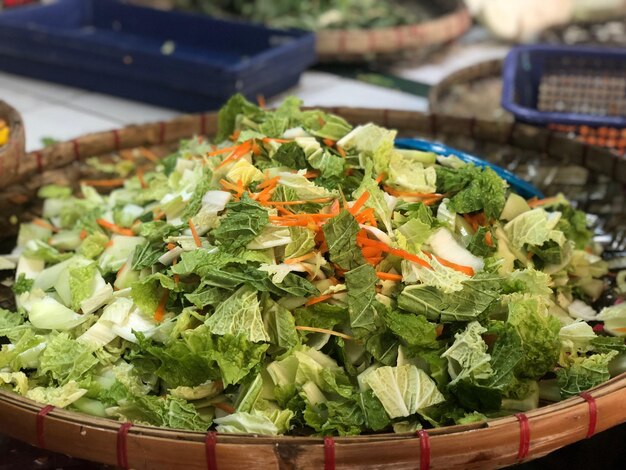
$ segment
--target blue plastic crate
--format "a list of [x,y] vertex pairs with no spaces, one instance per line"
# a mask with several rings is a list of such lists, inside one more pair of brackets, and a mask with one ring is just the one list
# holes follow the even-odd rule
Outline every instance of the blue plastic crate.
[[[503,79],[502,106],[513,114],[518,120],[538,125],[561,124],[579,126],[626,128],[626,113],[622,111],[626,105],[626,50],[593,47],[536,45],[517,47],[510,51],[504,63]],[[553,103],[557,103],[552,109],[547,110]]]
[[128,5],[115,0],[61,0],[51,5],[27,7],[0,14],[0,69],[12,72],[186,111],[200,111],[218,108],[234,93],[242,93],[252,99],[259,94],[269,97],[296,84],[302,72],[315,61],[315,40],[313,34],[301,31],[269,29],[259,25],[214,19],[204,16],[175,12],[168,12]]

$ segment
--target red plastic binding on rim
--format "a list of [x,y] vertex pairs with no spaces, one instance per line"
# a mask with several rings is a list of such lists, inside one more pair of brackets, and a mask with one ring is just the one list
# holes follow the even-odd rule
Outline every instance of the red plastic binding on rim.
[[205,445],[206,459],[208,470],[217,470],[216,448],[217,440],[217,432],[211,431],[207,433],[205,440]]
[[530,444],[530,430],[529,421],[527,417],[524,413],[517,413],[515,415],[519,422],[520,426],[520,439],[517,459],[520,461],[524,459],[528,456]]
[[37,171],[40,173],[44,172],[43,171],[43,157],[41,152],[39,151],[35,151],[34,154],[36,161],[37,167]]
[[420,443],[420,470],[428,470],[430,466],[430,447],[429,436],[426,430],[418,430],[417,433]]
[[44,426],[44,420],[45,416],[51,412],[55,407],[51,405],[47,405],[41,409],[38,413],[36,417],[36,425],[37,447],[44,449],[46,448]]
[[114,145],[114,149],[117,151],[121,150],[120,149],[120,139],[119,130],[115,129],[111,131],[113,136]]
[[589,420],[588,429],[587,433],[586,438],[590,438],[594,435],[596,431],[597,419],[597,407],[596,400],[587,392],[583,392],[579,395],[588,403],[589,415]]
[[75,161],[80,161],[80,150],[79,143],[77,139],[75,139],[71,141],[71,142],[73,146],[74,156]]
[[127,436],[129,431],[133,424],[129,422],[125,422],[119,427],[117,435],[117,465],[124,469],[128,469],[128,459],[127,440]]
[[165,141],[166,127],[166,123],[164,122],[160,122],[159,125],[159,144],[163,144]]
[[200,134],[202,135],[206,135],[206,116],[205,114],[201,114],[200,117]]
[[335,470],[335,444],[333,436],[326,436],[324,439],[324,470]]

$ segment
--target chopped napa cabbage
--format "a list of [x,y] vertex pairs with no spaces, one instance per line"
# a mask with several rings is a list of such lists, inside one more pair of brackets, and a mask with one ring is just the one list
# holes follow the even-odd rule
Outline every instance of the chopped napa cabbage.
[[390,418],[406,417],[428,407],[445,401],[443,394],[438,390],[434,381],[422,370],[412,365],[405,365],[396,367],[386,366],[375,369],[364,378],[364,382],[373,390],[374,394],[381,402]]
[[615,336],[626,336],[626,303],[620,303],[610,307],[606,307],[596,316],[595,320],[604,322],[604,330],[609,333]]
[[477,380],[486,379],[493,375],[493,370],[490,363],[491,356],[487,351],[487,345],[480,335],[488,330],[479,324],[481,323],[474,321],[467,325],[465,330],[455,335],[455,340],[452,346],[441,355],[448,360],[448,372],[453,379],[452,383],[465,379]]

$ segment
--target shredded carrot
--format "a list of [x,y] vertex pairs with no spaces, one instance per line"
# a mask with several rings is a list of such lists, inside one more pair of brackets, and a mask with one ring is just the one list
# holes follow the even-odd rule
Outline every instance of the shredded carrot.
[[494,246],[493,239],[492,235],[490,231],[487,231],[485,234],[485,244],[490,247],[492,247]]
[[249,140],[236,147],[238,148],[224,159],[220,164],[215,167],[218,169],[233,161],[238,159],[242,157],[247,153],[251,151],[252,147],[251,141]]
[[444,325],[442,324],[438,324],[436,327],[436,336],[439,337],[443,333]]
[[283,205],[281,206],[290,205],[299,205],[313,203],[319,204],[329,202],[334,199],[330,197],[325,197],[327,198],[322,198],[307,200],[285,201],[269,201],[268,204],[273,205]]
[[266,100],[263,94],[257,94],[256,99],[257,97],[257,102],[260,108],[265,108],[266,106]]
[[80,232],[79,236],[81,240],[83,240],[88,236],[88,232],[84,229],[83,228]]
[[114,233],[126,236],[134,236],[135,234],[132,230],[127,228],[121,227],[104,219],[99,218],[95,220],[100,226]]
[[612,331],[621,332],[619,333],[626,332],[626,327],[620,327],[616,328],[613,328]]
[[262,139],[261,138],[262,142],[267,143],[273,142],[278,143],[287,143],[293,141],[289,139],[271,138],[266,137]]
[[276,188],[276,186],[269,186],[265,188],[259,193],[255,194],[253,198],[257,200],[263,204],[267,204],[269,202],[272,195]]
[[463,217],[466,222],[471,226],[474,231],[477,231],[479,227],[487,225],[487,220],[483,212],[472,214],[464,214]]
[[320,176],[320,173],[321,172],[312,170],[313,171],[307,171],[303,176],[308,179],[311,179],[316,178]]
[[426,199],[431,200],[438,200],[443,198],[444,196],[443,194],[433,193],[425,193],[421,192],[405,191],[397,190],[388,186],[383,186],[383,188],[388,194],[399,197],[413,197]]
[[373,208],[369,208],[362,211],[354,217],[359,223],[364,224],[366,223],[372,226],[377,226],[375,214]]
[[318,122],[322,128],[325,124],[325,120],[320,116],[318,116]]
[[261,150],[256,140],[253,140],[252,143],[252,151],[255,156],[256,156],[260,155],[261,151]]
[[419,202],[422,202],[424,205],[429,206],[430,206],[442,200],[442,199],[446,196],[442,195],[435,198],[428,199],[424,199]]
[[338,199],[336,199],[331,206],[330,211],[331,214],[335,215],[339,214],[340,210],[340,203]]
[[378,175],[375,181],[379,184],[382,182],[386,175],[383,173],[382,173]]
[[176,248],[176,245],[173,243],[168,243],[166,247],[167,247],[168,251],[170,251]]
[[154,212],[153,210],[153,219],[154,221],[159,220],[165,217],[165,215],[166,215],[164,211],[159,210],[158,212]]
[[124,263],[117,272],[116,274],[116,278],[118,278],[123,270],[126,268],[127,265],[128,264]]
[[295,328],[296,330],[312,332],[327,334],[335,336],[340,337],[347,340],[355,340],[355,338],[349,335],[332,330],[320,328],[304,326],[296,326]]
[[310,298],[305,304],[305,306],[307,306],[322,302],[329,299],[333,297],[334,294],[324,294],[326,295],[321,295],[316,297]]
[[295,214],[287,209],[284,208],[279,206],[280,207],[276,207],[276,209],[280,214],[288,216],[295,215]]
[[124,160],[130,161],[134,160],[134,152],[135,151],[126,149],[124,150],[120,150],[118,153],[120,157]]
[[389,252],[393,255],[400,257],[420,265],[424,267],[432,269],[429,263],[415,255],[403,250],[399,249],[395,249],[391,248]]
[[465,274],[472,277],[475,273],[474,269],[468,266],[460,265],[449,261],[439,257],[435,255],[435,257],[439,263],[445,266]]
[[237,184],[231,183],[224,179],[221,179],[220,182],[221,186],[225,189],[227,189],[234,192],[238,197],[241,197],[243,193],[243,187],[238,186]]
[[540,199],[534,198],[528,201],[527,202],[529,206],[529,207],[533,208],[545,205],[551,204],[558,201],[560,199],[557,197],[547,197],[549,198]]
[[278,177],[270,178],[269,178],[257,185],[257,189],[263,189],[268,187],[275,186],[280,181],[280,177],[276,176]]
[[336,147],[337,151],[342,158],[346,158],[346,153],[342,146],[338,146]]
[[111,239],[107,241],[104,245],[105,248],[108,248],[114,245],[114,241]]
[[305,213],[295,213],[289,216],[269,216],[270,220],[274,220],[278,221],[287,219],[298,218],[307,218],[324,220],[329,219],[335,216],[332,214],[317,213],[313,214]]
[[140,147],[138,150],[142,157],[154,163],[158,163],[159,159],[155,153],[148,149],[144,147]]
[[94,187],[118,187],[123,186],[125,182],[125,178],[115,178],[113,179],[87,180],[81,180],[81,184]]
[[383,280],[398,281],[402,281],[402,276],[398,274],[394,274],[385,272],[376,272],[376,275],[379,279]]
[[188,224],[192,234],[195,243],[197,247],[202,247],[202,243],[199,237],[194,224],[191,218],[188,220]]
[[218,402],[213,404],[214,407],[226,412],[226,413],[233,414],[236,412],[236,409],[230,405],[224,402]]
[[379,248],[375,247],[366,247],[362,248],[362,253],[365,258],[377,257],[381,256],[382,252],[383,251]]
[[299,263],[299,262],[314,258],[316,257],[316,252],[312,252],[298,257],[285,259],[284,262],[286,264],[292,264]]
[[145,181],[144,178],[144,172],[142,168],[140,166],[136,171],[136,175],[142,189],[146,189],[148,186]]
[[227,147],[219,149],[214,150],[208,153],[207,152],[207,156],[214,156],[235,151],[236,151],[239,146],[230,146],[232,147]]
[[237,130],[239,129],[236,130],[235,129],[230,137],[230,141],[231,140],[235,142],[237,141],[241,133],[241,130]]
[[162,294],[157,307],[154,314],[154,320],[158,322],[163,321],[166,305],[169,298],[169,290],[165,288]]
[[359,211],[367,201],[369,199],[370,195],[369,191],[364,191],[354,203],[350,208],[350,211],[353,215],[359,212]]
[[331,139],[326,138],[321,141],[327,146],[330,147],[334,147],[336,143],[337,142]]

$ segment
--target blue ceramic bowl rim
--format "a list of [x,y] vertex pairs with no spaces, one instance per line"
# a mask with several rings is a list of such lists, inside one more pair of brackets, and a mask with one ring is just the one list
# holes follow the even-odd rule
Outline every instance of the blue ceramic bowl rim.
[[435,154],[445,156],[453,155],[465,162],[473,164],[477,166],[490,168],[495,171],[498,175],[508,182],[511,187],[520,195],[526,198],[544,198],[543,193],[532,184],[515,175],[511,172],[499,166],[467,153],[439,143],[423,139],[413,138],[402,138],[395,141],[396,147],[403,149],[409,149],[435,153]]

